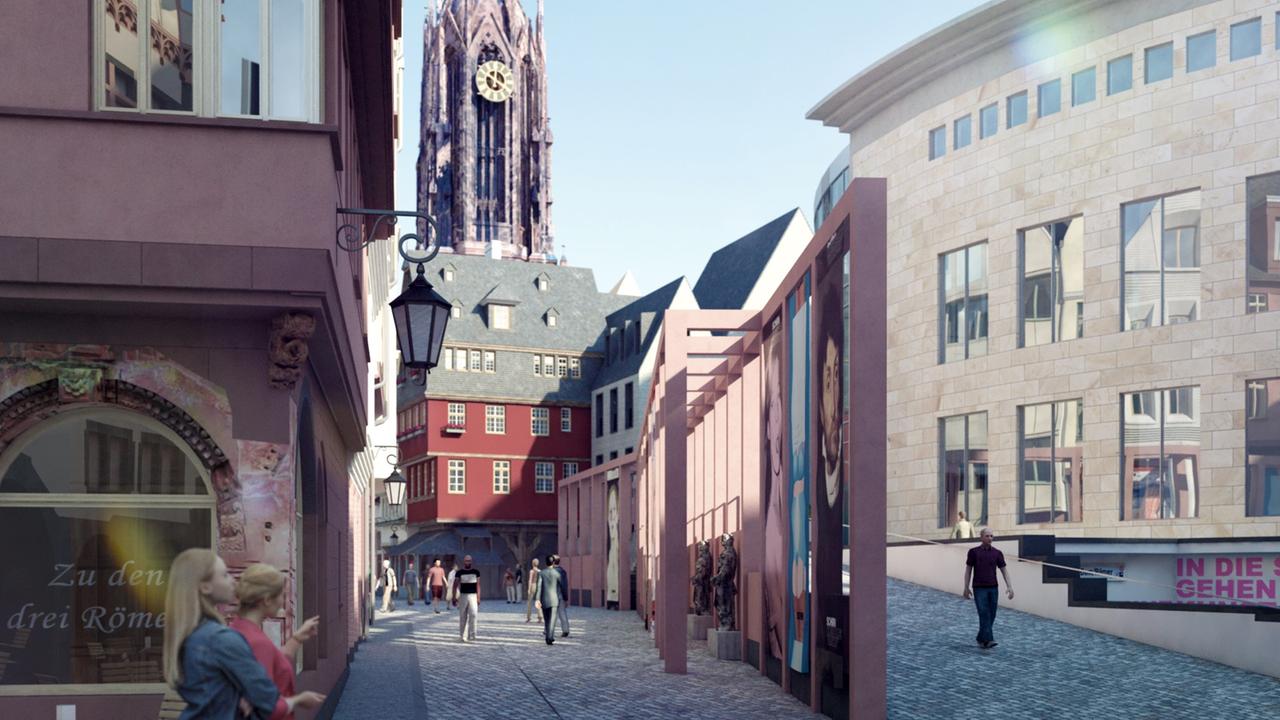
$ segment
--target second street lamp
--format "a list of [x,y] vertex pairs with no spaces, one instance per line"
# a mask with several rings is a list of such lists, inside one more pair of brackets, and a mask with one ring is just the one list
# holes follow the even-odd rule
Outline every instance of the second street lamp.
[[403,503],[405,495],[406,485],[406,481],[396,468],[391,475],[386,478],[383,482],[388,502],[391,507],[398,507]]

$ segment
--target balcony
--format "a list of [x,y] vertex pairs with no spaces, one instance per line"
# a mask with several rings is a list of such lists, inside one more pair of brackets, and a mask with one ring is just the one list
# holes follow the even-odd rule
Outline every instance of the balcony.
[[445,423],[443,430],[444,434],[459,435],[465,434],[465,424],[461,423]]

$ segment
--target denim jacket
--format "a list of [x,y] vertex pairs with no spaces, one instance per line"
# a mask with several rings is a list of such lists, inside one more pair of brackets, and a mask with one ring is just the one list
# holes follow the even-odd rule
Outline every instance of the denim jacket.
[[243,696],[253,707],[256,718],[283,718],[287,713],[287,704],[262,666],[258,663],[245,639],[236,631],[206,617],[183,643],[180,655],[183,678],[177,689],[187,705],[179,720],[209,719],[218,720],[240,720],[239,699]]

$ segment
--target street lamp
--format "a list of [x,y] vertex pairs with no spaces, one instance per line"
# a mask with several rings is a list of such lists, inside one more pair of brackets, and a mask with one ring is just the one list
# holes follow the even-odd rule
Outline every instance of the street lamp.
[[406,481],[396,468],[391,475],[386,478],[383,482],[389,504],[393,507],[397,507],[403,503],[406,489]]
[[[395,224],[397,217],[412,217],[424,220],[427,228],[428,242],[414,233],[402,234],[399,244],[399,254],[408,263],[416,265],[416,276],[408,288],[390,303],[399,347],[405,367],[424,371],[423,380],[425,385],[425,373],[437,365],[452,307],[432,286],[425,278],[425,265],[438,254],[439,246],[430,242],[430,237],[437,232],[433,220],[423,212],[338,208],[338,213],[378,216],[370,236],[376,238],[383,223]],[[370,242],[357,239],[358,227],[347,223],[339,229],[337,239],[339,247],[349,252],[355,252],[365,247]]]
[[393,531],[390,537],[391,545],[397,545],[399,541],[399,537],[397,533]]

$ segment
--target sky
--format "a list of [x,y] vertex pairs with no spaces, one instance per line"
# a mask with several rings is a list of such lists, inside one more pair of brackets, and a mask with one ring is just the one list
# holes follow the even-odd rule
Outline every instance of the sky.
[[[552,134],[552,218],[556,250],[572,265],[593,268],[599,289],[607,290],[630,269],[642,292],[649,292],[684,274],[692,286],[713,251],[798,206],[812,223],[813,196],[824,171],[849,138],[804,116],[833,89],[890,52],[983,3],[978,0],[913,0],[902,5],[872,0],[648,0],[545,0],[549,111]],[[421,30],[427,0],[405,0],[404,146],[397,156],[396,206],[402,210],[416,207],[416,165],[422,59]],[[536,15],[536,0],[525,1],[529,16]]]

